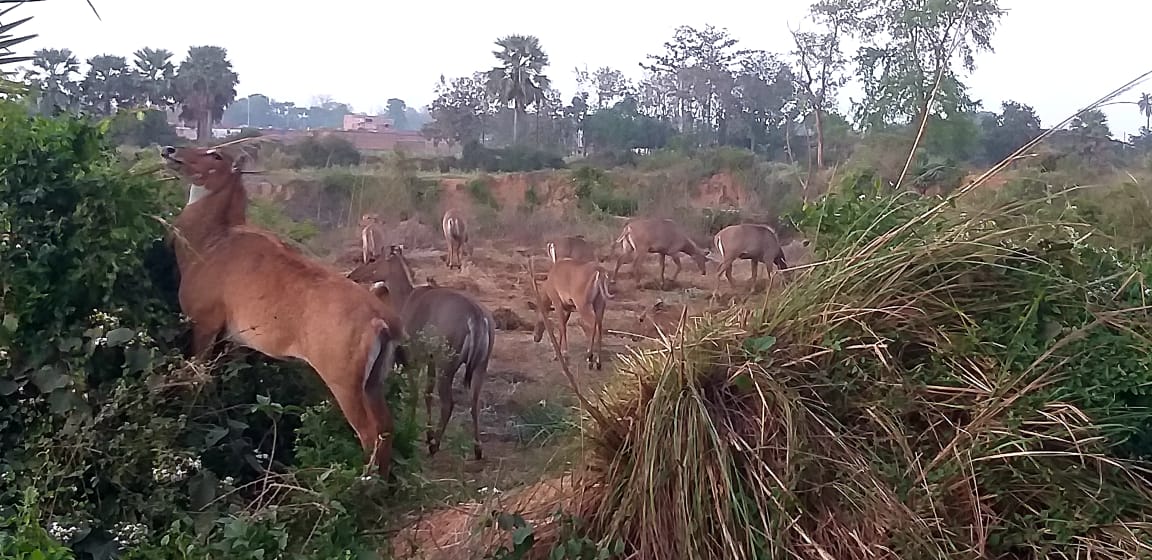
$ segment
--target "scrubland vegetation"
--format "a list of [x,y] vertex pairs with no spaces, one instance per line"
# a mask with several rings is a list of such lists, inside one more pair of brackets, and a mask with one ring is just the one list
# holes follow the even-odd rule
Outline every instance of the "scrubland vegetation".
[[[396,238],[417,248],[439,247],[439,216],[446,207],[467,209],[481,250],[463,274],[434,273],[500,309],[497,353],[505,353],[485,414],[496,456],[476,465],[464,459],[470,436],[452,424],[443,454],[429,459],[422,445],[421,367],[409,367],[391,378],[387,396],[397,418],[394,476],[386,481],[365,473],[357,440],[309,367],[230,346],[209,364],[188,360],[188,326],[176,299],[178,275],[166,238],[183,201],[183,186],[160,173],[154,143],[175,141],[150,106],[160,98],[98,95],[98,84],[154,83],[93,81],[67,104],[67,76],[15,85],[0,103],[0,557],[25,559],[390,558],[594,559],[615,558],[1152,558],[1152,320],[1148,310],[1152,269],[1152,132],[1114,140],[1098,107],[1082,112],[1063,130],[1047,131],[1028,105],[1012,101],[983,114],[963,92],[964,57],[894,41],[887,51],[842,52],[840,38],[886,42],[859,21],[869,16],[890,34],[921,20],[924,34],[949,45],[957,28],[964,50],[987,52],[1000,12],[989,0],[919,5],[931,18],[900,17],[899,3],[818,2],[793,54],[743,53],[722,30],[682,28],[637,85],[607,67],[594,72],[569,104],[541,78],[548,61],[535,37],[503,38],[504,52],[528,51],[532,78],[511,88],[500,69],[443,82],[427,114],[388,104],[434,139],[460,147],[457,156],[362,153],[346,141],[320,136],[295,144],[258,141],[243,144],[255,157],[249,218],[337,269],[346,261],[360,214],[378,211]],[[571,385],[545,345],[531,345],[520,317],[530,287],[520,250],[540,255],[545,236],[581,232],[605,248],[627,216],[670,216],[701,242],[732,222],[771,222],[811,240],[812,264],[786,272],[784,286],[745,297],[728,291],[705,313],[710,279],[683,278],[677,286],[690,310],[680,328],[647,341],[610,342],[621,353],[600,376],[576,367]],[[634,325],[634,312],[656,295],[625,278],[610,309],[613,328]],[[846,116],[832,110],[836,86],[851,76],[869,85],[870,96]],[[976,177],[1042,133],[1046,139],[992,176]],[[669,77],[690,75],[698,87],[668,98]],[[189,79],[223,68],[216,58],[187,68]],[[186,116],[203,130],[215,109],[204,104]],[[893,75],[909,57],[923,62],[916,76]],[[673,45],[710,45],[697,59]],[[275,116],[301,114],[263,99]],[[1132,105],[1152,115],[1146,94]]]

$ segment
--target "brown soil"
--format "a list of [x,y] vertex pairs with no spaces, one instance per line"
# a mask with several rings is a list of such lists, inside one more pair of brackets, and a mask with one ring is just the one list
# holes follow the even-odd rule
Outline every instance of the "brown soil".
[[[467,505],[452,505],[411,522],[404,539],[432,547],[426,556],[408,554],[399,557],[464,558],[452,544],[466,537],[476,513],[489,511],[475,504],[477,500],[490,498],[492,493],[538,483],[542,479],[570,472],[578,461],[579,452],[572,429],[554,438],[536,433],[541,409],[567,411],[568,421],[574,421],[574,392],[555,359],[547,336],[540,344],[532,341],[532,328],[538,316],[528,303],[533,300],[526,255],[531,255],[539,277],[548,267],[542,248],[481,241],[470,258],[466,257],[462,271],[448,270],[443,263],[443,247],[410,249],[407,254],[418,282],[432,276],[436,283],[474,295],[499,318],[493,357],[482,393],[481,437],[485,458],[476,462],[471,456],[470,418],[467,405],[457,406],[440,454],[423,458],[422,476],[441,485],[450,502],[464,500]],[[701,276],[695,268],[686,267],[675,282],[669,282],[665,291],[656,289],[657,259],[651,258],[642,266],[646,278],[639,289],[634,281],[631,264],[624,265],[605,314],[604,370],[589,370],[581,359],[587,340],[576,319],[569,321],[569,364],[583,391],[598,391],[612,374],[616,354],[627,352],[629,346],[654,343],[646,339],[659,337],[650,324],[640,325],[639,314],[659,298],[673,305],[675,318],[665,312],[656,319],[662,326],[674,328],[684,305],[691,317],[707,309],[715,277]],[[747,292],[748,267],[737,264],[738,295]],[[720,301],[728,301],[734,293],[724,284]],[[468,402],[463,389],[458,389],[457,403]],[[609,272],[615,263],[603,262]]]

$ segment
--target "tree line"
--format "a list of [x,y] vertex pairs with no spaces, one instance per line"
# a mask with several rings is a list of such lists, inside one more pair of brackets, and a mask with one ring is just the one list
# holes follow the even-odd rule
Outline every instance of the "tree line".
[[[264,94],[254,94],[237,100],[225,109],[221,122],[225,126],[231,128],[265,128],[300,129],[340,128],[343,124],[343,117],[354,112],[350,105],[335,100],[328,96],[317,96],[308,107],[298,106],[292,102],[279,101]],[[392,120],[394,130],[420,130],[423,125],[430,120],[429,116],[398,98],[389,98],[382,115]]]
[[[134,52],[131,58],[107,54],[93,56],[85,61],[87,68],[82,72],[80,59],[68,48],[48,48],[37,50],[26,60],[30,65],[20,76],[27,87],[25,99],[33,111],[39,114],[83,113],[99,117],[112,117],[127,109],[142,109],[149,111],[139,125],[131,124],[128,119],[117,119],[118,129],[126,128],[154,140],[172,132],[168,129],[163,112],[175,109],[183,122],[195,128],[198,138],[210,137],[212,125],[218,123],[233,127],[304,129],[342,127],[344,115],[352,113],[351,106],[321,96],[309,107],[298,107],[295,103],[278,101],[260,93],[236,100],[236,87],[240,79],[228,58],[226,49],[216,46],[191,47],[183,60],[177,63],[171,50],[146,47]],[[429,118],[400,99],[388,99],[387,114],[399,130],[418,130]]]
[[[809,162],[819,168],[843,160],[864,135],[889,138],[907,153],[922,121],[926,124],[919,163],[930,168],[929,159],[980,162],[1002,158],[1042,131],[1039,119],[1028,104],[1011,100],[994,109],[971,97],[965,81],[975,68],[976,55],[994,52],[992,38],[1005,13],[996,0],[816,0],[798,29],[790,30],[793,46],[787,53],[747,48],[724,28],[682,26],[658,49],[637,64],[643,73],[634,82],[620,68],[576,69],[577,91],[569,99],[551,86],[549,58],[538,37],[517,34],[496,40],[495,66],[463,76],[439,79],[424,134],[435,142],[506,145],[527,142],[566,153],[680,147],[734,146],[752,150],[773,159]],[[1096,110],[1077,118],[1065,136],[1087,155],[1099,155],[1113,144],[1104,114]],[[862,86],[863,96],[843,102],[841,88],[853,78]],[[1131,103],[1152,123],[1152,95]],[[1149,145],[1147,127],[1126,142],[1128,147]]]
[[25,70],[23,78],[29,89],[27,98],[35,112],[48,115],[81,112],[98,116],[115,116],[120,110],[138,108],[161,110],[179,108],[181,120],[196,127],[198,138],[210,137],[212,124],[220,120],[226,107],[235,100],[238,78],[224,48],[216,46],[196,46],[190,48],[184,59],[177,64],[172,51],[147,47],[134,52],[131,60],[123,56],[103,54],[86,59],[87,70],[81,74],[79,58],[68,48],[47,48],[35,51],[31,58],[31,68]]

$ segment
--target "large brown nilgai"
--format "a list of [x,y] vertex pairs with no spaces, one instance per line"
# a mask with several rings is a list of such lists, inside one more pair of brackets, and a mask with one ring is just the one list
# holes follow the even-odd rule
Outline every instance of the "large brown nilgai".
[[[559,343],[562,355],[567,355],[567,324],[572,312],[578,313],[581,326],[588,340],[586,358],[589,368],[602,369],[602,348],[603,318],[608,298],[608,275],[596,262],[583,262],[570,259],[559,259],[552,266],[547,278],[539,287],[539,298],[536,304],[544,316],[548,316],[551,308],[560,312],[559,331]],[[544,333],[545,325],[543,320],[538,320],[534,332],[534,342],[540,342]]]
[[[452,386],[457,370],[464,366],[463,383],[470,388],[474,454],[477,460],[482,458],[478,417],[481,389],[486,377],[495,335],[495,322],[490,312],[473,298],[463,293],[431,283],[415,287],[410,267],[403,255],[402,246],[393,245],[386,256],[372,260],[351,272],[348,278],[362,283],[373,282],[372,291],[384,297],[399,309],[408,331],[413,337],[421,333],[442,338],[448,348],[423,347],[427,354],[418,357],[427,361],[426,408],[430,424],[432,417],[432,394],[435,383],[440,403],[440,419],[436,430],[429,426],[427,437],[429,453],[436,454],[454,407]],[[409,347],[415,352],[418,344],[427,344],[429,340],[423,340]]]
[[361,231],[362,263],[367,263],[371,258],[380,256],[384,248],[384,235],[383,224],[377,213],[368,213],[363,215],[360,221]]
[[380,475],[386,479],[390,467],[394,422],[383,395],[384,382],[394,366],[405,363],[405,331],[398,315],[357,284],[314,263],[267,231],[245,225],[247,200],[241,174],[241,162],[216,149],[162,147],[161,154],[171,168],[192,183],[188,202],[174,223],[175,249],[181,276],[179,299],[182,310],[193,322],[193,353],[203,360],[219,334],[274,358],[298,358],[308,363],[323,379]]
[[465,221],[458,211],[454,209],[449,209],[444,214],[442,220],[442,228],[448,250],[446,262],[449,269],[455,268],[459,270],[462,269],[462,256],[468,243],[468,235]]
[[671,279],[675,281],[681,271],[680,253],[688,254],[697,264],[702,276],[707,274],[706,266],[707,254],[696,245],[672,220],[655,218],[635,218],[627,222],[615,243],[622,251],[618,257],[612,275],[614,282],[626,256],[632,256],[632,268],[636,283],[640,282],[640,262],[648,253],[660,254],[660,289],[665,289],[665,276],[666,258],[670,256],[676,269]]
[[714,236],[714,244],[721,262],[716,274],[717,289],[719,288],[720,274],[724,275],[730,286],[734,286],[731,270],[735,260],[744,259],[751,261],[751,276],[750,289],[754,289],[757,281],[759,265],[763,262],[770,287],[772,279],[772,265],[774,264],[782,271],[789,268],[776,230],[770,226],[758,224],[736,224],[724,228]]

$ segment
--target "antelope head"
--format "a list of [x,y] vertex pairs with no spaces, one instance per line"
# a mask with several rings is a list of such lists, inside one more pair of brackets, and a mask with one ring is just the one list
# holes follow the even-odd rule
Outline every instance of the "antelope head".
[[643,324],[645,320],[649,318],[654,313],[663,311],[666,307],[662,299],[658,299],[653,305],[645,309],[638,317],[638,323]]
[[189,203],[194,202],[204,195],[219,191],[229,186],[236,175],[242,172],[246,157],[242,154],[234,157],[217,148],[204,148],[188,146],[182,147],[163,146],[160,150],[160,154],[167,164],[168,168],[191,181],[192,185],[189,197]]
[[360,226],[363,228],[368,227],[373,225],[377,225],[382,223],[377,213],[367,213],[361,216],[360,222]]

